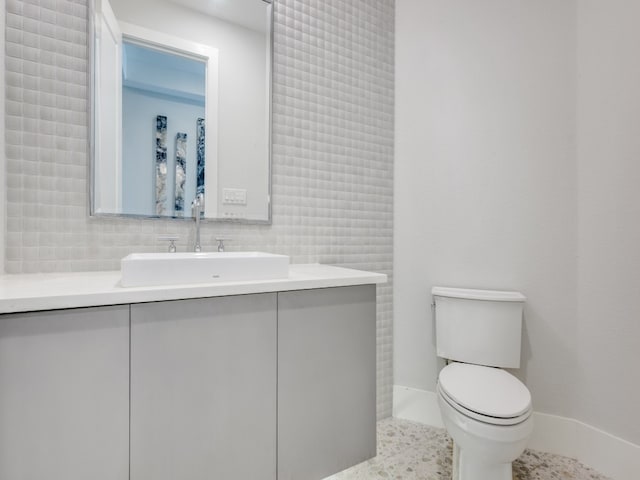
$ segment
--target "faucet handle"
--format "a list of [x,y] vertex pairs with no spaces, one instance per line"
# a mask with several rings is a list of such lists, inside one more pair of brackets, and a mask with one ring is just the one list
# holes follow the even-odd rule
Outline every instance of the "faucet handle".
[[171,235],[170,234],[166,235],[159,235],[157,238],[158,241],[166,241],[170,242],[168,249],[169,253],[175,253],[176,251],[176,246],[174,242],[178,240],[179,240],[179,236],[174,234],[175,235]]
[[224,252],[225,250],[224,242],[226,241],[230,241],[231,239],[232,238],[224,237],[217,237],[214,239],[218,242],[218,246],[217,248],[218,252]]
[[198,207],[202,210],[204,209],[204,204],[205,200],[204,195],[203,193],[198,193],[192,202],[192,209]]

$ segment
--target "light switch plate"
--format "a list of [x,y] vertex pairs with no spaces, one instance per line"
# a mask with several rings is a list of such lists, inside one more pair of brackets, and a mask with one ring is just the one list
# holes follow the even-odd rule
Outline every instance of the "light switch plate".
[[223,204],[228,205],[247,205],[246,189],[224,188],[223,191]]

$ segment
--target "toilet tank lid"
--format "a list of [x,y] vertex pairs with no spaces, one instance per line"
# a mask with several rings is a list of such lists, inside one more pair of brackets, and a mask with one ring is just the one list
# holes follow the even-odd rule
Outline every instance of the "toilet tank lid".
[[523,302],[527,299],[522,293],[515,291],[508,291],[486,290],[443,287],[434,286],[431,292],[433,296],[465,299],[474,300],[497,301],[512,302]]

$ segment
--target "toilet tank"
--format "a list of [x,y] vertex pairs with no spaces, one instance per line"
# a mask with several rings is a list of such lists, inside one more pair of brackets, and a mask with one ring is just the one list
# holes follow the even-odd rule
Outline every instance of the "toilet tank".
[[446,359],[474,364],[506,368],[519,368],[520,362],[522,323],[523,308],[526,297],[519,292],[507,291],[478,290],[442,287],[433,287],[432,294],[435,306],[436,339],[437,355]]

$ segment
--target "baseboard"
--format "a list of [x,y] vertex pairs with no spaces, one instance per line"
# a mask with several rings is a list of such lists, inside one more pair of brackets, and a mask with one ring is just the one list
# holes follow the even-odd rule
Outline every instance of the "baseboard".
[[[640,467],[640,446],[629,442],[577,420],[559,416],[534,412],[534,432],[528,446],[533,449],[574,458],[614,480],[626,480],[637,477]],[[426,424],[443,429],[436,394],[432,392],[395,385],[393,391],[393,417]]]
[[577,420],[559,416],[534,412],[534,432],[529,444],[530,448],[562,455],[578,459],[582,463],[591,467],[615,480],[626,480],[637,477],[640,470],[640,447],[625,440]]
[[438,407],[436,394],[433,392],[394,385],[393,390],[393,408],[392,413],[393,417],[417,422],[440,428],[444,428]]

